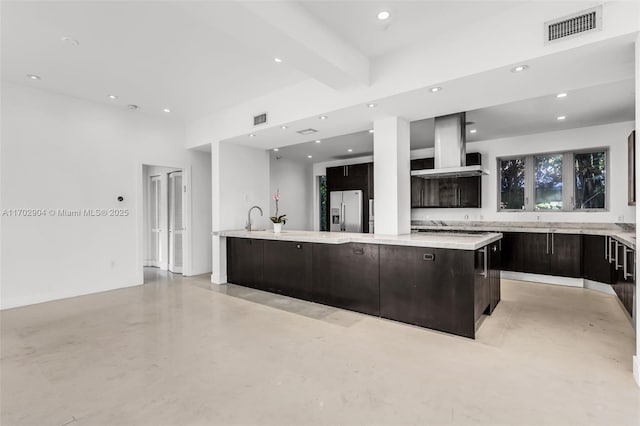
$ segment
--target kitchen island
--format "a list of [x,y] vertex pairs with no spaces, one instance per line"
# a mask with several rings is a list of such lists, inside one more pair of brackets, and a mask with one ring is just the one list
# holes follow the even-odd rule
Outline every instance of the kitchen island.
[[226,237],[228,282],[429,328],[471,338],[475,337],[476,325],[482,314],[491,314],[500,300],[500,233],[479,233],[475,234],[453,233],[415,233],[397,236],[371,234],[289,231],[276,234],[270,231],[239,231],[220,231],[220,237]]

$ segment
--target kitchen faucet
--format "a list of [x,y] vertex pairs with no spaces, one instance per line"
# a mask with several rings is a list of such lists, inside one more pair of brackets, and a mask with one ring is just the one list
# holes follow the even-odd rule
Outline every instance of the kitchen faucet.
[[263,216],[263,212],[261,208],[259,206],[255,205],[256,206],[253,206],[249,209],[248,214],[247,224],[245,228],[247,231],[251,232],[251,213],[253,210],[254,209],[258,209],[261,215],[262,216]]

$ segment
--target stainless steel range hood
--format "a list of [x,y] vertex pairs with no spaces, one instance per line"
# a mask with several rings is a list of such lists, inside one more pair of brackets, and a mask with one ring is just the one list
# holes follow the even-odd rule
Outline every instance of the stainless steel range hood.
[[435,118],[435,169],[415,170],[411,171],[411,176],[421,177],[426,179],[448,177],[478,176],[484,174],[488,174],[488,171],[482,169],[481,165],[466,166],[466,114],[464,112]]

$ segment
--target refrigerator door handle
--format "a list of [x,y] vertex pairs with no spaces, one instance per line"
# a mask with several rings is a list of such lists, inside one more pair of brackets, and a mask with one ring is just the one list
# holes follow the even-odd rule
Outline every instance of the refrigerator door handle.
[[341,203],[341,215],[340,226],[341,231],[346,231],[346,220],[345,215],[346,217],[346,205],[345,203]]

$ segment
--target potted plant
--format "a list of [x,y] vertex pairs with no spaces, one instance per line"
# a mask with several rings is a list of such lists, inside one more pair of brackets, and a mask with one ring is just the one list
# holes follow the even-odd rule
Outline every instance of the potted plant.
[[278,215],[279,211],[279,198],[280,200],[279,188],[273,196],[272,196],[275,201],[276,210],[275,211],[275,215],[269,218],[273,224],[274,229],[274,233],[280,233],[282,229],[282,225],[286,224],[286,214],[282,215]]

